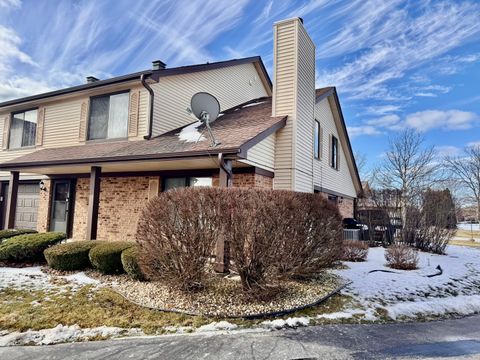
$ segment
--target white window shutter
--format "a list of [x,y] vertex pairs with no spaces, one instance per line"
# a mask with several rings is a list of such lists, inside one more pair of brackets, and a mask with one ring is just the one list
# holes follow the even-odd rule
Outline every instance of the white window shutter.
[[4,117],[3,132],[2,149],[8,149],[9,135],[11,121],[11,117],[10,115]]
[[86,100],[82,102],[81,107],[80,115],[79,134],[79,141],[81,142],[85,142],[87,137],[87,131],[88,111],[88,101]]
[[40,147],[43,143],[44,124],[45,118],[45,109],[46,108],[42,107],[38,109],[37,121],[36,136],[36,140],[35,144]]
[[140,90],[135,90],[130,93],[129,113],[128,122],[128,137],[134,137],[138,136],[139,109],[140,97]]

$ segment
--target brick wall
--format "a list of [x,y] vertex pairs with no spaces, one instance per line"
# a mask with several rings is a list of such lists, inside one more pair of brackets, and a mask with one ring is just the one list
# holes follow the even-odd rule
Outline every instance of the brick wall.
[[[273,185],[273,178],[268,177],[263,175],[252,173],[243,173],[239,174],[233,174],[233,187],[252,187],[261,188],[272,189]],[[212,185],[215,187],[219,186],[219,175],[215,173],[212,177]]]
[[345,218],[353,218],[354,216],[354,200],[352,199],[348,199],[344,198],[338,200],[338,205],[339,211],[342,217]]
[[[150,180],[159,180],[159,177],[109,177],[101,179],[100,189],[99,210],[97,234],[97,240],[120,241],[133,241],[139,216],[149,197],[149,192]],[[73,228],[73,238],[80,240],[85,239],[88,208],[89,179],[78,179],[76,190],[76,195],[75,210]]]
[[39,201],[37,217],[37,232],[45,232],[49,231],[50,222],[51,202],[52,180],[43,180],[45,185],[46,191],[41,190],[39,194]]

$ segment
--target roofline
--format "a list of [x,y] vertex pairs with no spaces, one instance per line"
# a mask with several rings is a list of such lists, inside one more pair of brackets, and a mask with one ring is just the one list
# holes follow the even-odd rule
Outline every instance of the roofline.
[[43,161],[20,163],[6,163],[0,164],[0,169],[5,170],[16,171],[21,169],[63,165],[78,165],[95,163],[119,162],[141,160],[166,160],[184,158],[193,158],[212,155],[220,153],[229,154],[238,154],[241,149],[234,147],[236,148],[225,148],[206,150],[156,154],[139,155],[119,156],[109,156],[101,158],[66,159],[59,160]]
[[260,56],[254,56],[240,59],[236,59],[202,64],[191,65],[157,70],[147,70],[98,81],[44,93],[16,99],[10,100],[0,103],[0,108],[16,105],[24,103],[72,93],[101,87],[134,80],[140,81],[140,75],[148,76],[157,82],[160,77],[183,74],[216,69],[253,62],[258,63],[271,88],[272,83]]
[[238,156],[246,159],[247,157],[248,150],[272,134],[285,127],[287,120],[288,116],[284,116],[281,120],[257,135],[240,146],[240,150]]
[[140,75],[151,75],[152,71],[151,70],[147,70],[126,75],[115,77],[110,79],[100,80],[90,83],[84,84],[62,89],[40,94],[7,101],[0,103],[0,108],[16,105],[32,101],[40,100],[48,98],[72,93],[115,84],[129,81],[136,80],[140,81]]

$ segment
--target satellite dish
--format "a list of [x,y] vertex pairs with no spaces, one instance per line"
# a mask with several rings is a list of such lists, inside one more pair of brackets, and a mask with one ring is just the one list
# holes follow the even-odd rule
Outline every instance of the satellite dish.
[[212,145],[215,146],[221,143],[217,142],[211,130],[210,125],[212,123],[216,120],[220,112],[220,105],[217,99],[212,95],[208,93],[204,92],[198,92],[192,96],[191,101],[191,107],[187,108],[187,112],[191,113],[198,119],[205,124],[212,140]]

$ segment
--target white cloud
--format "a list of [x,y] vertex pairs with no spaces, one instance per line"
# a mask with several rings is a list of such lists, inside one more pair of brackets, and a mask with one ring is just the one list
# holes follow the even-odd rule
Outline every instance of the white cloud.
[[425,132],[433,129],[450,130],[465,130],[471,128],[478,119],[478,117],[475,113],[456,110],[448,110],[444,111],[438,110],[427,110],[423,111],[417,112],[408,115],[405,119],[404,123],[406,127],[413,128],[421,132]]
[[365,125],[363,126],[354,126],[348,127],[348,133],[351,138],[359,136],[368,135],[372,136],[373,135],[379,135],[383,133],[374,126]]
[[368,120],[366,123],[369,125],[373,126],[390,127],[396,125],[400,122],[400,118],[398,115],[392,114],[391,115],[387,115],[374,119]]
[[442,158],[446,156],[455,156],[459,155],[462,151],[459,147],[447,145],[443,145],[441,146],[436,146],[435,149],[438,157]]
[[21,0],[0,0],[0,8],[17,8],[21,7]]
[[473,141],[475,142],[471,142],[467,143],[467,146],[470,147],[480,147],[480,141]]
[[[352,7],[344,23],[345,29],[322,48],[322,56],[339,55],[346,55],[359,50],[358,55],[336,68],[320,72],[316,82],[320,86],[334,84],[351,99],[364,99],[369,98],[396,101],[408,99],[409,95],[392,86],[392,80],[404,78],[411,71],[471,40],[480,33],[480,23],[478,19],[480,12],[480,4],[466,2],[459,4],[443,2],[425,2],[423,7],[414,1],[420,8],[416,12],[408,11],[412,3],[408,3],[401,9],[396,2],[391,2],[396,8],[371,2],[364,2],[375,6],[375,14],[389,13],[386,17],[371,16],[362,6]],[[365,19],[361,25],[349,19]],[[415,91],[422,93],[435,93],[432,91]],[[466,61],[459,58],[451,61]],[[385,27],[389,21],[393,25]]]

